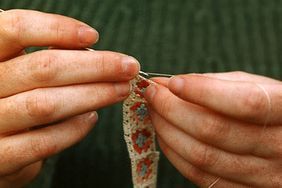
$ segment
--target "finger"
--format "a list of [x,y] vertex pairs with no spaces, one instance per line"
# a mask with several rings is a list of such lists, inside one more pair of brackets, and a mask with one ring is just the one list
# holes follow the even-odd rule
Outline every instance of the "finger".
[[37,88],[59,86],[85,83],[96,82],[127,81],[133,78],[138,74],[140,67],[139,63],[132,57],[118,53],[106,51],[97,51],[93,52],[83,51],[49,50],[46,50],[22,56],[0,64],[1,79],[1,86],[0,97],[4,97],[25,91]]
[[168,146],[165,143],[162,139],[158,138],[158,142],[160,147],[165,155],[168,159],[182,175],[199,186],[200,187],[208,187],[214,183],[219,177],[220,179],[214,186],[214,188],[227,188],[225,187],[232,188],[245,188],[249,187],[247,186],[226,180],[224,178],[216,176],[213,175],[205,172],[199,169],[188,162],[179,155],[176,153]]
[[203,143],[197,140],[180,130],[171,125],[166,121],[162,118],[156,119],[156,115],[152,120],[153,124],[158,135],[163,141],[179,155],[194,166],[210,174],[221,177],[230,181],[234,181],[240,183],[250,185],[254,185],[254,187],[271,187],[273,182],[278,181],[279,171],[275,165],[271,163],[267,160],[247,155],[238,155],[223,151],[216,148]]
[[98,33],[94,29],[87,25],[81,22],[74,19],[63,16],[51,14],[44,13],[36,11],[26,10],[11,10],[0,13],[0,21],[1,25],[0,34],[1,38],[0,43],[0,60],[4,60],[19,53],[21,51],[26,47],[33,46],[54,46],[71,49],[74,48],[83,48],[91,45],[98,40]]
[[83,114],[57,124],[43,128],[12,136],[1,139],[1,144],[0,153],[6,153],[1,157],[0,162],[1,165],[0,172],[1,175],[9,174],[37,161],[39,161],[57,153],[72,145],[76,143],[84,137],[90,131],[94,124],[97,120],[97,114],[94,112],[91,113]]
[[164,86],[164,87],[168,87],[169,78],[161,77],[155,77],[150,79],[152,80],[152,81]]
[[[215,147],[234,153],[241,154],[250,154],[262,157],[269,157],[278,156],[282,153],[280,147],[274,147],[273,144],[278,145],[281,143],[279,134],[282,132],[282,128],[278,127],[266,129],[261,129],[263,127],[252,124],[239,121],[219,114],[194,104],[185,101],[172,94],[167,88],[157,85],[153,85],[147,88],[145,97],[152,108],[169,122],[193,137]],[[154,116],[153,112],[150,116]]]
[[46,88],[34,90],[13,96],[0,101],[0,107],[1,111],[0,118],[0,133],[8,133],[11,131],[21,130],[39,125],[47,124],[69,117],[87,112],[96,110],[100,108],[123,100],[128,96],[130,88],[129,83],[125,82],[126,83],[110,83],[90,84],[52,88]]
[[38,161],[25,167],[14,173],[10,175],[2,177],[0,177],[0,187],[11,188],[21,188],[23,187],[32,181],[39,173],[42,167],[42,161]]
[[[281,81],[273,79],[263,76],[257,75],[239,71],[234,71],[236,72],[232,72],[214,73],[194,74],[190,74],[190,75],[194,75],[207,76],[207,77],[219,79],[231,81],[253,82],[254,82],[262,84],[281,84]],[[166,87],[168,87],[169,78],[163,77],[152,77],[151,80]]]
[[[174,94],[187,101],[198,104],[221,113],[225,115],[246,121],[265,124],[266,120],[271,120],[268,124],[276,124],[281,123],[280,117],[282,112],[281,97],[280,98],[282,86],[278,84],[270,85],[265,85],[248,82],[237,82],[217,79],[196,75],[187,75],[185,76],[177,76],[172,78],[169,82],[169,88]],[[271,104],[275,104],[275,108],[271,108]],[[269,114],[272,118],[268,118]]]
[[[244,72],[239,71],[235,71],[235,72],[214,73],[208,73],[200,74],[198,75],[219,79],[231,81],[235,81],[250,82],[254,82],[262,84],[281,84],[281,81],[269,78],[264,76],[252,74]],[[195,75],[197,75],[196,73]]]

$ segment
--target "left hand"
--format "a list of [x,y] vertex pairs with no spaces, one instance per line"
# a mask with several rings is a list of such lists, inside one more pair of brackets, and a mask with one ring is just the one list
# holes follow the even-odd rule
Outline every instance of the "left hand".
[[265,77],[239,72],[230,72],[232,73],[178,75],[169,79],[157,77],[154,81],[161,84],[150,85],[146,91],[145,96],[149,104],[150,115],[157,134],[159,144],[164,153],[176,168],[187,178],[201,187],[209,187],[217,178],[221,179],[212,187],[282,187],[282,82]]
[[[40,173],[43,160],[77,143],[89,133],[97,121],[96,110],[123,100],[128,96],[130,91],[129,80],[135,77],[139,70],[139,64],[135,59],[124,54],[107,51],[96,51],[92,52],[81,50],[94,44],[98,39],[98,33],[93,28],[82,22],[68,17],[29,10],[8,10],[0,14],[0,122],[0,188],[15,188],[24,187]],[[25,48],[32,46],[43,46],[49,49],[26,54],[24,52]],[[50,49],[49,47],[60,49]]]

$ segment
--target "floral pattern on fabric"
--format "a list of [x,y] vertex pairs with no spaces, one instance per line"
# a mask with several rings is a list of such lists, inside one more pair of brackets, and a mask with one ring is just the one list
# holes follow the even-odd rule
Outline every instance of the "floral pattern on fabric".
[[148,81],[144,80],[139,80],[141,81],[136,82],[136,86],[138,87],[135,87],[134,92],[141,97],[144,98],[144,92],[145,92],[147,87],[150,85]]
[[144,97],[144,93],[146,89],[152,82],[140,76],[131,81],[131,85],[132,91],[129,97],[124,101],[123,108],[123,122],[124,136],[127,146],[131,163],[132,177],[134,188],[155,188],[157,183],[157,172],[159,156],[159,152],[156,151],[155,136],[155,132],[148,112],[147,103]]
[[151,175],[152,171],[152,167],[153,161],[151,159],[147,158],[140,160],[138,164],[137,163],[137,168],[136,170],[139,177],[139,181],[143,181],[143,180],[148,178]]
[[151,147],[149,146],[153,143],[152,139],[151,134],[148,130],[144,129],[142,130],[138,130],[134,133],[132,135],[133,146],[136,152],[138,152],[140,155],[144,150],[145,152]]
[[134,115],[133,117],[135,121],[140,121],[144,122],[149,121],[150,118],[149,117],[148,110],[146,104],[141,102],[137,102],[129,109],[133,111],[134,111]]

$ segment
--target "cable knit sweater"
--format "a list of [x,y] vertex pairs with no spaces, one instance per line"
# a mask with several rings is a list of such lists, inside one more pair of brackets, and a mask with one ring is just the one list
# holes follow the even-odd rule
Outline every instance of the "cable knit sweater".
[[[156,72],[173,74],[198,72],[245,71],[265,75],[279,79],[282,75],[282,0],[118,0],[0,0],[0,8],[5,9],[19,8],[32,9],[61,14],[73,17],[86,22],[96,28],[100,33],[100,42],[93,47],[97,49],[104,49],[122,52],[136,57],[140,62],[144,71]],[[121,104],[99,110],[100,121],[90,134],[79,144],[48,160],[41,174],[29,187],[34,188],[109,188],[114,187],[123,188],[132,187],[130,174],[130,163],[125,143],[123,140]],[[196,187],[179,174],[162,154],[159,167],[158,188],[173,188]]]

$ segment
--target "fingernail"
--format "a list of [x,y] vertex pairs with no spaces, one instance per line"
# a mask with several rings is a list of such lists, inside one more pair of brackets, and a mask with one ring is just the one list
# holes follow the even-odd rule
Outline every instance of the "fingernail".
[[128,82],[123,82],[125,83],[118,83],[114,84],[115,89],[117,93],[120,97],[125,97],[129,95],[130,90],[130,86]]
[[153,84],[150,85],[150,86],[146,88],[145,97],[148,97],[149,100],[153,100],[154,97],[156,93],[157,89],[155,85]]
[[81,26],[78,31],[78,36],[81,44],[88,45],[95,43],[99,39],[99,35],[97,31],[92,28],[88,26]]
[[184,86],[184,79],[180,77],[172,77],[169,82],[169,88],[175,93],[180,93],[182,90]]
[[123,57],[122,57],[121,61],[122,65],[122,69],[123,73],[126,73],[131,76],[136,75],[137,75],[140,69],[140,65],[138,61],[134,58],[130,56],[125,56]]
[[93,122],[97,121],[98,119],[98,113],[95,111],[92,112],[91,111],[88,117],[89,120]]

